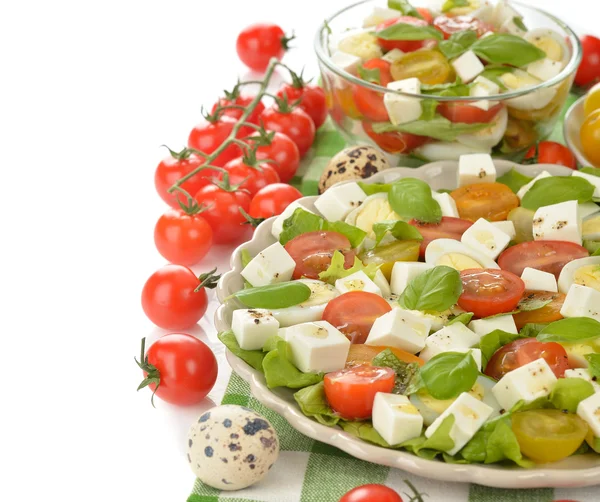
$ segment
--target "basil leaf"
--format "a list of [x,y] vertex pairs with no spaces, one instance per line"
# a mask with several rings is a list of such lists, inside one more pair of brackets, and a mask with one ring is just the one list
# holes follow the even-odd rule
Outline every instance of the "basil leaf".
[[344,431],[360,439],[364,440],[382,447],[389,448],[391,447],[381,436],[375,429],[371,421],[349,421],[341,420],[338,424]]
[[549,397],[550,401],[555,408],[559,410],[565,410],[572,413],[576,413],[579,402],[594,394],[595,391],[591,383],[581,378],[559,378]]
[[424,222],[431,223],[437,223],[441,221],[442,215],[441,208],[437,201],[433,198],[431,189],[428,184],[421,180],[414,178],[404,178],[392,184],[388,199],[390,205],[395,212],[402,218],[407,220],[414,219]]
[[449,59],[454,59],[466,52],[477,40],[477,33],[471,29],[454,33],[447,40],[441,41],[438,45],[438,47],[445,57]]
[[584,247],[589,251],[591,256],[596,256],[600,255],[600,241],[596,241],[584,240],[583,243],[583,247]]
[[396,374],[395,382],[393,390],[394,393],[406,395],[409,387],[419,370],[419,365],[416,363],[409,363],[402,361],[388,348],[387,348],[372,358],[371,365],[377,367],[388,367],[394,370]]
[[492,81],[498,85],[502,90],[507,90],[507,88],[503,81],[499,78],[504,74],[513,72],[514,68],[498,65],[488,65],[485,69],[480,75]]
[[435,356],[426,363],[420,370],[420,374],[428,392],[433,398],[444,400],[456,397],[463,392],[468,392],[473,386],[479,374],[477,365],[471,353],[444,352]]
[[443,40],[443,34],[432,26],[416,26],[412,24],[403,23],[399,22],[381,30],[376,33],[377,37],[386,40],[407,40],[411,41],[435,39],[438,40]]
[[475,123],[471,124],[461,123],[454,123],[445,118],[440,116],[428,121],[420,120],[397,125],[389,123],[375,123],[371,126],[376,133],[395,132],[403,132],[413,134],[420,136],[426,136],[443,141],[453,142],[458,137],[464,134],[473,133],[490,127],[489,123]]
[[540,331],[542,331],[548,324],[534,323],[527,323],[519,332],[520,336],[524,338],[530,337],[531,338],[537,337]]
[[291,361],[291,353],[288,342],[284,340],[279,340],[276,345],[276,348],[267,353],[262,362],[263,370],[268,388],[285,387],[296,389],[302,388],[316,384],[323,380],[324,373],[304,373],[297,369]]
[[518,193],[519,189],[534,179],[527,176],[512,168],[512,169],[497,179],[496,181],[500,183],[504,184],[510,188],[514,193]]
[[380,267],[379,265],[372,263],[365,266],[358,257],[355,257],[353,266],[347,270],[345,267],[345,257],[340,251],[336,250],[332,257],[330,265],[325,271],[319,273],[319,279],[333,285],[337,279],[340,279],[359,271],[363,271],[370,279],[374,279],[375,274]]
[[536,336],[538,340],[544,342],[557,342],[576,343],[595,339],[600,337],[600,322],[588,317],[574,317],[564,319],[550,323]]
[[470,5],[469,1],[467,0],[446,0],[443,5],[442,8],[442,12],[447,12],[455,8],[460,7],[469,7]]
[[435,118],[436,110],[439,103],[435,100],[431,99],[426,99],[421,102],[422,112],[421,116],[419,120],[429,121]]
[[274,309],[285,308],[300,304],[308,300],[311,294],[311,290],[306,284],[296,281],[289,281],[270,285],[244,289],[235,293],[230,297],[235,297],[246,306],[252,308],[257,308]]
[[557,177],[555,176],[538,180],[525,195],[521,202],[522,207],[533,210],[536,210],[541,207],[568,201],[575,200],[581,203],[591,201],[594,193],[595,187],[588,181],[580,177]]
[[421,14],[406,0],[388,0],[388,8],[393,9],[400,11],[403,15],[415,17],[421,19],[423,18]]
[[490,63],[503,64],[507,64],[513,66],[522,67],[544,58],[547,53],[520,37],[510,34],[504,33],[496,34],[481,38],[472,45],[471,50],[479,57]]
[[515,16],[513,19],[514,24],[521,30],[526,32],[529,30],[528,29],[524,23],[523,19],[524,18]]
[[584,356],[589,363],[588,370],[593,379],[600,379],[600,354],[595,353],[591,353]]
[[544,307],[552,302],[552,298],[543,300],[536,297],[533,293],[526,296],[520,300],[517,306],[517,312],[525,312],[532,311],[540,309]]
[[413,226],[403,221],[385,221],[374,224],[372,228],[375,234],[376,240],[375,246],[379,245],[384,237],[389,232],[396,240],[417,240],[422,241],[423,237],[419,231]]
[[358,74],[360,78],[366,81],[377,84],[381,84],[380,75],[380,68],[374,68],[370,69],[365,67],[363,64],[358,67]]
[[360,187],[366,194],[368,196],[378,193],[387,193],[391,190],[392,184],[368,184],[361,182],[357,182]]
[[583,173],[589,174],[595,176],[600,177],[600,168],[588,167],[584,167],[579,170]]
[[421,85],[421,93],[426,94],[441,95],[464,96],[468,96],[470,93],[470,85],[466,84],[463,84],[461,78],[457,77],[456,81],[452,83],[436,84],[430,84],[432,85],[424,84]]
[[456,323],[461,323],[467,326],[469,322],[470,322],[474,315],[474,313],[470,312],[464,312],[450,319],[450,317],[447,324],[448,326]]
[[217,335],[220,341],[226,346],[228,350],[251,366],[256,370],[263,371],[262,364],[265,355],[262,350],[247,350],[241,349],[233,332],[234,331],[225,331],[227,332],[222,332]]
[[330,222],[325,219],[321,230],[336,232],[346,236],[350,242],[351,247],[354,248],[358,247],[363,241],[366,236],[366,232],[365,232],[359,228],[349,224],[343,221],[338,221]]
[[455,305],[462,291],[462,283],[459,272],[451,267],[443,266],[438,266],[422,273],[410,281],[399,299],[400,305],[409,310],[432,311],[441,312]]
[[301,411],[307,416],[313,418],[320,423],[327,426],[335,426],[341,419],[332,409],[326,399],[323,381],[316,384],[302,389],[294,393],[294,398],[300,407]]
[[498,349],[518,339],[528,337],[521,334],[516,334],[510,333],[497,329],[481,337],[479,344],[479,347],[482,352],[483,360],[487,363]]

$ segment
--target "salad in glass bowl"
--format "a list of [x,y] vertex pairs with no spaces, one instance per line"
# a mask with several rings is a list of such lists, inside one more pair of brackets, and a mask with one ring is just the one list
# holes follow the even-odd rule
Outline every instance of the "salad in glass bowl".
[[327,20],[318,33],[315,45],[331,118],[351,140],[372,142],[390,154],[399,156],[401,165],[415,165],[438,160],[457,160],[462,154],[485,153],[498,157],[517,158],[533,145],[550,134],[559,118],[572,84],[581,56],[580,42],[571,29],[560,20],[540,10],[502,0],[495,4],[485,0],[414,1],[414,5],[407,0],[389,0],[387,7],[368,0],[344,9]]

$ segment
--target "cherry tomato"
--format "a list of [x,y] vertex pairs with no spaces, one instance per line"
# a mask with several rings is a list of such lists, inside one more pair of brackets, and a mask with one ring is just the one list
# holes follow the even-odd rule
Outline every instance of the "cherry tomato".
[[[271,145],[259,146],[256,151],[256,156],[258,160],[270,159],[275,162],[269,164],[278,172],[281,182],[285,183],[292,179],[298,169],[300,160],[300,154],[297,146],[288,136],[279,132],[271,131],[272,137]],[[248,143],[252,144],[253,142],[250,138]]]
[[154,241],[158,251],[165,259],[174,264],[190,266],[197,263],[205,257],[213,244],[213,233],[211,227],[200,214],[187,214],[181,210],[169,209],[157,221],[154,231]]
[[395,372],[390,368],[365,365],[348,368],[327,374],[324,378],[324,389],[327,400],[334,411],[344,418],[350,420],[361,420],[370,418],[372,414],[373,402],[377,392],[389,393],[393,390],[395,379]]
[[398,261],[418,261],[420,241],[415,240],[397,240],[389,244],[381,245],[371,249],[362,251],[359,257],[364,264],[374,264],[379,265],[382,272],[389,281],[391,277],[394,264]]
[[282,98],[286,96],[289,103],[293,103],[299,100],[299,107],[309,115],[313,121],[317,130],[325,121],[327,117],[327,108],[325,94],[321,87],[307,84],[302,81],[301,82],[290,84],[284,84],[276,95]]
[[520,201],[516,194],[511,191],[509,187],[501,183],[477,183],[479,184],[466,185],[451,192],[451,196],[455,200],[460,217],[467,220],[476,221],[480,218],[484,218],[490,221],[502,221],[506,220],[510,211],[520,205]]
[[418,78],[424,84],[432,85],[444,83],[455,80],[455,76],[454,71],[448,61],[439,51],[424,49],[406,54],[391,65],[391,74],[394,80],[402,80],[410,78]]
[[[228,172],[229,178],[229,182],[233,185],[239,185],[239,189],[247,190],[252,197],[261,189],[273,183],[279,183],[280,179],[274,167],[269,163],[261,163],[254,166],[253,163],[246,163],[243,157],[238,157],[225,164],[224,169]],[[218,179],[223,179],[223,173],[219,173]]]
[[478,37],[480,37],[488,31],[494,31],[493,26],[478,19],[466,15],[462,15],[450,17],[445,15],[441,15],[434,19],[433,24],[444,36],[446,40],[454,33],[466,31],[475,31]]
[[473,312],[476,317],[486,317],[500,313],[513,311],[521,299],[525,288],[524,282],[517,276],[507,271],[494,269],[468,269],[460,272],[463,287],[463,291],[458,300],[459,306],[468,312]]
[[276,58],[281,60],[288,48],[288,42],[292,39],[287,37],[281,28],[275,24],[265,23],[258,23],[247,27],[239,33],[236,43],[237,54],[242,62],[251,69],[257,71],[265,71],[271,58]]
[[403,499],[392,489],[384,485],[376,484],[367,484],[355,488],[346,493],[340,500],[339,502],[403,502]]
[[544,301],[551,300],[551,302],[543,307],[532,311],[524,311],[513,315],[516,326],[519,330],[528,323],[550,323],[562,319],[563,317],[560,312],[565,299],[565,295],[561,293],[542,291],[525,291],[524,298],[535,300]]
[[[239,96],[239,95],[231,99],[221,98],[212,106],[211,114],[215,114],[218,107],[225,107],[234,105],[243,107],[245,108],[253,101],[254,97],[246,96]],[[254,109],[246,120],[248,122],[258,124],[260,115],[265,108],[264,104],[262,102],[258,102]],[[236,120],[240,119],[245,110],[241,108],[231,108],[222,111],[222,115]]]
[[371,123],[364,121],[362,125],[365,132],[378,146],[388,153],[405,154],[409,153],[416,148],[428,142],[430,138],[423,136],[419,136],[408,133],[396,132],[377,133],[373,131]]
[[[387,40],[378,37],[378,43],[386,52],[396,48],[401,50],[404,52],[411,52],[419,49],[425,46],[425,40],[418,40],[414,41],[406,40]],[[397,23],[408,24],[420,27],[428,26],[427,21],[413,17],[407,16],[404,16],[387,20],[378,25],[375,30],[375,34]]]
[[296,267],[293,276],[294,279],[299,279],[303,276],[312,279],[318,279],[319,273],[325,271],[331,263],[331,258],[336,250],[341,251],[345,256],[345,269],[351,268],[354,262],[355,254],[351,249],[350,242],[347,237],[337,232],[325,231],[316,231],[314,232],[308,232],[297,236],[285,244],[285,248],[296,263]]
[[200,280],[189,268],[179,265],[167,265],[152,274],[143,287],[142,296],[142,306],[145,313],[152,322],[163,329],[174,330],[184,330],[192,327],[200,320],[206,311],[208,302],[205,288],[195,291],[200,284]]
[[[208,346],[193,336],[181,333],[174,333],[165,335],[152,344],[138,365],[144,370],[144,379],[152,379],[148,386],[161,399],[171,404],[184,406],[196,404],[203,400],[214,386],[218,372],[217,360]],[[154,379],[158,379],[158,388],[156,384]]]
[[[214,122],[207,122],[200,124],[193,128],[189,135],[188,142],[188,147],[201,151],[206,154],[211,154],[225,141],[232,131],[236,121],[228,117],[224,117]],[[240,155],[240,149],[236,144],[231,144],[214,160],[210,164],[221,167],[225,165],[228,161]],[[243,132],[238,136],[244,137]]]
[[593,112],[600,109],[600,82],[591,88],[586,97],[584,104],[584,113],[586,117],[590,115]]
[[420,256],[424,258],[426,249],[430,242],[437,239],[446,238],[460,241],[463,233],[474,223],[472,221],[464,220],[459,218],[449,217],[442,217],[441,223],[424,223],[413,219],[408,223],[417,228],[423,237],[420,246]]
[[301,157],[303,157],[311,147],[314,141],[315,135],[315,124],[307,113],[300,108],[296,107],[290,111],[280,111],[278,107],[274,106],[266,109],[261,116],[261,121],[265,129],[276,131],[287,135],[297,146]]
[[323,319],[329,322],[347,336],[351,342],[360,344],[364,343],[367,338],[373,324],[377,318],[390,311],[391,307],[386,300],[376,294],[360,291],[354,291],[344,294],[330,301],[327,305],[323,314]]
[[268,218],[272,216],[279,215],[294,201],[302,197],[301,192],[289,185],[282,183],[276,183],[267,186],[259,190],[254,197],[251,202],[249,213],[253,218]]
[[538,359],[543,358],[548,364],[557,378],[563,377],[565,372],[569,367],[567,354],[564,348],[558,342],[540,342],[533,338],[522,338],[514,341],[502,347],[495,352],[485,368],[485,374],[499,381],[507,373]]
[[582,46],[583,54],[582,61],[575,76],[575,83],[579,86],[588,86],[600,80],[600,39],[591,35],[586,35],[580,38]]
[[402,361],[409,363],[416,362],[419,366],[423,366],[425,362],[421,358],[403,350],[394,347],[376,346],[361,344],[351,344],[347,358],[346,367],[349,367],[363,365],[370,365],[374,357],[375,357],[384,350],[389,349]]
[[457,102],[441,102],[438,107],[437,110],[441,115],[450,121],[456,123],[464,123],[468,124],[479,123],[489,123],[493,121],[496,116],[501,110],[503,105],[500,103],[491,107],[487,111],[477,107],[465,103]]
[[498,265],[503,269],[520,276],[525,268],[529,267],[554,274],[557,280],[563,267],[568,263],[573,260],[589,256],[587,249],[575,243],[563,241],[535,241],[531,242],[524,242],[511,247],[501,253],[497,261]]
[[531,159],[532,163],[549,164],[553,164],[565,166],[577,170],[577,162],[573,153],[565,146],[555,142],[549,141],[542,141],[537,146],[532,146],[528,151],[524,159]]
[[[384,122],[389,120],[388,113],[383,101],[384,94],[367,88],[360,85],[353,85],[352,89],[354,101],[359,111],[364,117],[377,122]],[[377,58],[366,61],[363,65],[364,68],[370,70],[379,70],[379,85],[385,87],[393,80],[390,71],[390,63],[382,59]]]
[[416,8],[416,9],[422,17],[427,23],[431,25],[433,23],[434,19],[434,18],[431,12],[428,8]]
[[600,166],[600,150],[598,146],[600,143],[600,110],[596,110],[587,117],[581,127],[580,135],[585,157],[595,166]]
[[213,232],[213,240],[215,244],[226,244],[243,241],[251,234],[252,230],[240,210],[240,208],[247,212],[249,211],[251,200],[250,194],[242,190],[232,191],[226,190],[218,186],[212,184],[204,187],[196,193],[195,198],[198,203],[207,208],[202,214],[203,217],[211,227]]

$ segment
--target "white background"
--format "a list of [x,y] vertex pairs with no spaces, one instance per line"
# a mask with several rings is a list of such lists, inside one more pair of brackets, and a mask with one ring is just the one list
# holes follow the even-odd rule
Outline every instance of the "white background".
[[[210,106],[223,88],[231,88],[237,76],[245,72],[235,53],[235,35],[247,24],[260,20],[276,22],[298,34],[297,47],[285,60],[293,67],[315,74],[312,38],[319,21],[347,2],[340,0],[257,0],[185,1],[127,0],[34,2],[22,0],[0,5],[0,259],[0,372],[2,379],[0,418],[0,500],[9,502],[34,500],[184,502],[195,480],[184,457],[185,432],[201,408],[180,410],[158,401],[158,410],[150,407],[149,392],[134,392],[141,375],[134,362],[141,337],[158,335],[140,308],[140,292],[145,279],[164,262],[153,246],[152,228],[165,207],[153,190],[153,171],[165,152],[159,145],[183,146],[190,128],[200,120],[200,105]],[[529,0],[559,15],[581,32],[594,32],[600,8],[590,0]],[[206,340],[216,340],[211,325],[213,306],[195,334]],[[222,372],[212,397],[219,402],[229,372],[217,344]],[[230,250],[215,252],[205,265],[226,264]]]

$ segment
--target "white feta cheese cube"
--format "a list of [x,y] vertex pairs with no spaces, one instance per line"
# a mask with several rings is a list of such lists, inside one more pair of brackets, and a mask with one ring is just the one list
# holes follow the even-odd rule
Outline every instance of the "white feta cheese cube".
[[506,33],[520,37],[522,37],[528,32],[525,30],[523,30],[519,22],[519,19],[522,23],[522,18],[518,17],[513,17],[513,18],[506,20],[502,25],[499,31],[503,33]]
[[479,336],[461,323],[455,323],[441,329],[430,336],[426,339],[424,348],[419,355],[420,358],[426,361],[441,353],[454,351],[457,349],[469,349],[479,343]]
[[551,240],[573,242],[580,245],[582,244],[582,222],[580,217],[578,204],[576,200],[572,200],[556,204],[541,207],[535,212],[533,222],[533,234],[534,240]]
[[365,342],[366,345],[395,347],[414,354],[422,350],[431,329],[431,321],[421,316],[416,315],[403,309],[397,308],[376,319]]
[[511,315],[504,315],[485,319],[480,319],[474,320],[469,323],[468,327],[480,337],[482,337],[490,333],[495,330],[501,330],[510,333],[517,334],[518,332],[514,319]]
[[241,309],[233,311],[232,322],[232,330],[239,345],[244,350],[260,350],[268,338],[278,335],[279,323],[275,317],[267,310],[263,309]]
[[375,396],[372,415],[372,422],[375,429],[388,444],[392,445],[396,445],[420,436],[423,428],[423,418],[414,405],[410,402],[408,396],[378,392]]
[[382,7],[374,7],[372,13],[364,19],[363,23],[363,27],[367,28],[370,27],[374,27],[389,19],[395,19],[400,16],[400,12],[395,9],[386,8]]
[[376,294],[382,297],[382,292],[380,288],[366,275],[364,271],[359,271],[340,279],[336,280],[335,285],[336,289],[342,294],[354,291],[361,291]]
[[299,370],[305,373],[316,372],[330,372],[339,370],[345,367],[346,361],[350,347],[350,342],[347,337],[327,321],[319,321],[300,324],[286,328],[286,340],[289,344],[292,356],[292,362]]
[[582,220],[585,220],[599,213],[600,213],[600,206],[593,202],[588,202],[584,203],[579,203],[579,210]]
[[430,438],[440,426],[448,416],[453,415],[455,420],[449,434],[454,442],[454,446],[446,453],[453,455],[460,451],[475,434],[493,413],[493,408],[474,397],[468,393],[464,392],[425,430],[425,437]]
[[242,271],[241,274],[253,287],[263,286],[276,283],[289,281],[292,277],[296,264],[294,260],[280,243],[276,242],[259,253],[254,257]]
[[433,267],[433,265],[419,262],[396,262],[393,267],[391,278],[391,290],[393,294],[398,295],[402,294],[410,282],[415,278]]
[[596,198],[600,198],[600,177],[581,172],[582,171],[573,171],[572,176],[580,177],[585,179],[592,184],[595,188],[593,196]]
[[593,433],[594,437],[600,437],[600,393],[596,393],[591,396],[581,401],[577,408],[577,415],[585,421],[586,421]]
[[591,383],[593,388],[595,392],[600,392],[600,385],[595,377],[593,378],[587,368],[577,368],[575,369],[569,369],[565,371],[564,376],[566,378],[579,378]]
[[458,219],[459,215],[456,203],[452,197],[447,193],[440,193],[433,191],[432,195],[435,201],[438,202],[442,212],[442,216],[449,217],[454,217]]
[[494,226],[498,228],[502,231],[508,235],[511,240],[515,239],[516,235],[516,231],[515,226],[513,222],[509,220],[506,221],[492,222],[491,222]]
[[325,191],[315,202],[315,206],[324,217],[330,221],[337,221],[345,219],[351,211],[360,206],[367,196],[356,182],[352,182],[338,186],[334,186]]
[[[470,90],[470,96],[486,98],[490,96],[500,94],[500,87],[494,82],[482,76],[478,76],[473,83]],[[487,111],[492,106],[496,104],[485,99],[483,100],[471,103],[471,105]]]
[[381,59],[385,60],[391,64],[400,59],[404,56],[405,53],[402,50],[395,48],[383,55]]
[[551,59],[547,58],[542,59],[531,63],[527,66],[527,72],[543,81],[548,81],[555,77],[562,71],[563,65],[561,61],[555,61]]
[[475,348],[457,348],[452,350],[452,352],[465,353],[469,352],[472,356],[477,366],[479,372],[483,371],[482,370],[482,353],[481,349]]
[[549,395],[553,389],[557,379],[547,362],[542,357],[516,369],[504,375],[492,389],[492,393],[504,410],[510,410],[517,402],[522,401],[529,403],[539,398],[544,397]]
[[464,232],[461,238],[461,242],[471,248],[488,256],[494,260],[507,248],[510,242],[510,237],[504,232],[483,218],[480,218]]
[[469,50],[454,60],[451,63],[457,74],[461,78],[464,83],[468,83],[475,79],[485,68],[483,64],[472,50]]
[[[395,125],[411,122],[419,119],[422,113],[421,101],[419,98],[399,95],[392,93],[384,93],[384,104],[389,115],[390,122]],[[420,94],[421,90],[421,84],[419,78],[410,78],[408,79],[392,82],[387,85],[387,89],[413,94]]]
[[566,297],[560,312],[562,316],[567,318],[572,317],[589,317],[600,322],[600,292],[590,287],[577,284],[572,284],[569,289]]
[[526,267],[522,273],[521,278],[525,284],[526,290],[535,291],[543,291],[558,292],[558,287],[556,278],[553,274],[529,267]]
[[550,177],[552,177],[552,176],[549,172],[545,171],[543,171],[538,175],[531,181],[528,183],[524,185],[518,190],[517,195],[521,200],[524,196],[533,186],[538,180]]
[[283,224],[286,219],[290,218],[296,209],[300,208],[310,213],[314,214],[314,212],[308,209],[301,204],[297,201],[291,202],[282,213],[276,217],[272,224],[271,234],[278,240],[283,230]]
[[[335,51],[331,57],[331,60],[334,65],[349,73],[354,74],[357,72],[358,67],[362,62],[361,58],[341,51]],[[334,86],[340,89],[346,87],[348,84],[345,79],[334,75]]]
[[483,153],[462,155],[459,160],[458,179],[458,186],[460,187],[471,184],[482,183],[492,183],[496,181],[496,170],[491,155]]
[[515,9],[505,0],[500,0],[496,5],[494,9],[493,20],[493,24],[499,27],[503,25],[505,22],[517,17],[522,19],[522,15]]
[[381,291],[382,297],[386,298],[390,297],[392,294],[391,290],[390,285],[385,276],[381,270],[377,270],[375,275],[373,281]]

